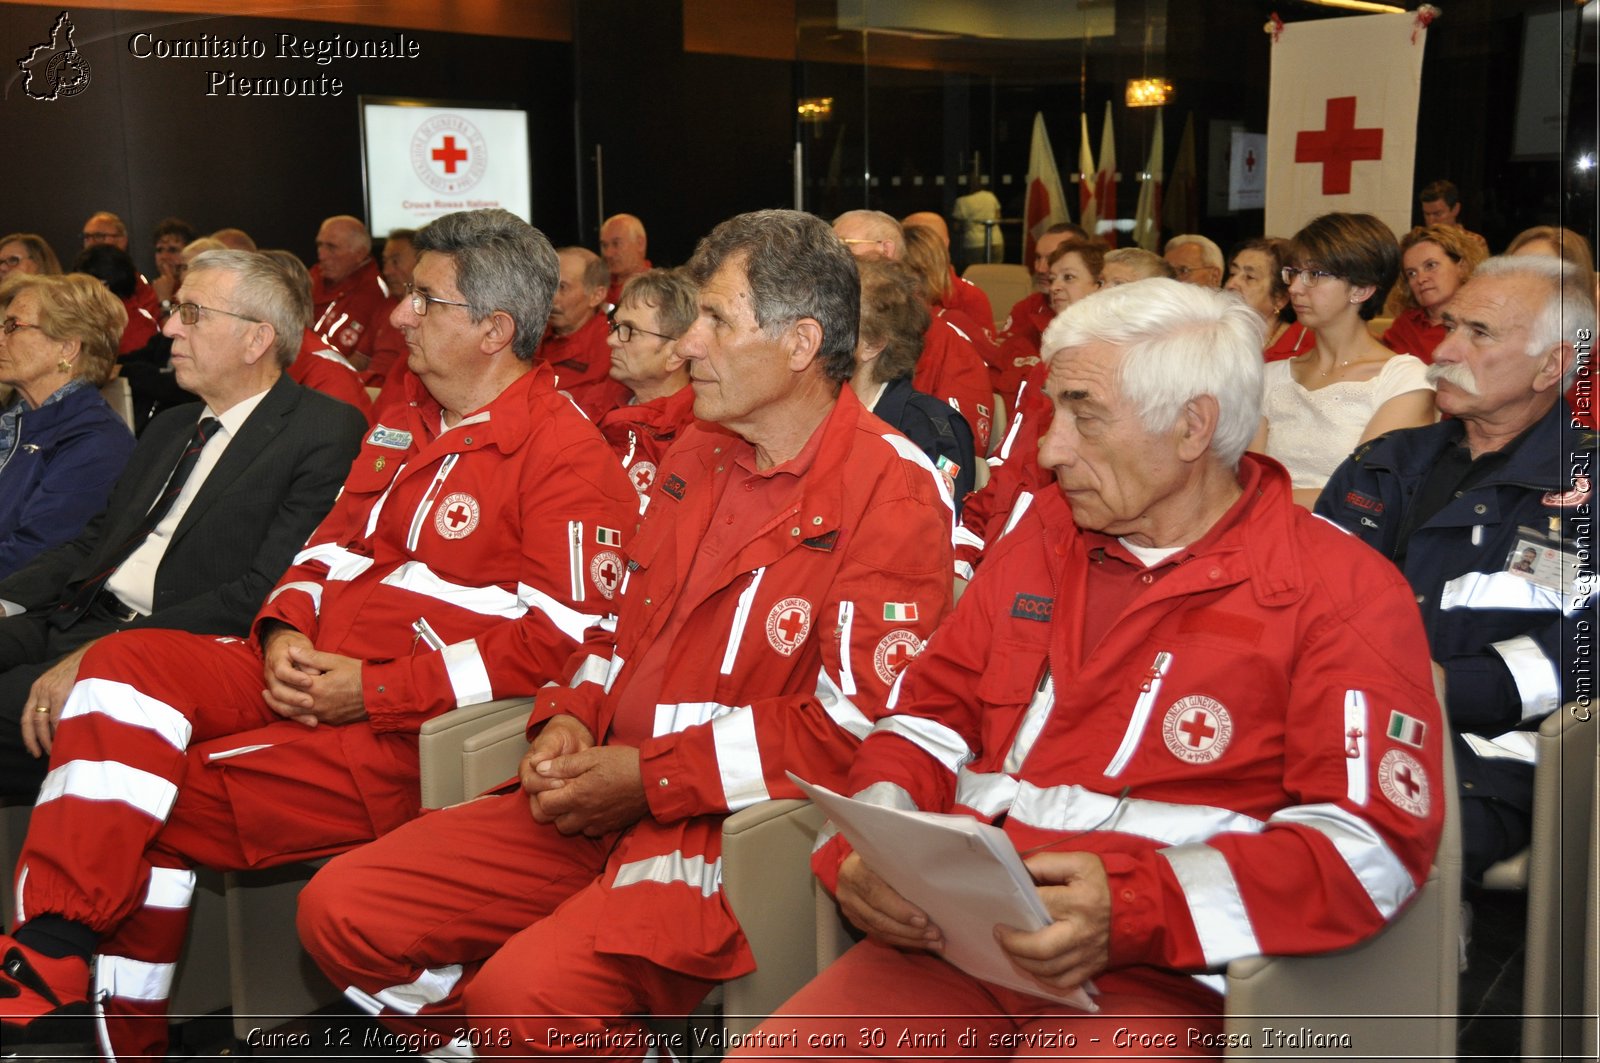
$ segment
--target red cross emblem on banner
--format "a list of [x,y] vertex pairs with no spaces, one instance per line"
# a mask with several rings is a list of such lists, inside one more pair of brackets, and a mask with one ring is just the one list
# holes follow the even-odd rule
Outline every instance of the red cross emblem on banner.
[[446,174],[456,174],[458,165],[468,159],[468,152],[463,148],[458,147],[454,136],[447,134],[443,137],[442,146],[432,149],[431,156],[433,160],[441,163]]
[[1353,163],[1359,161],[1376,161],[1382,158],[1383,132],[1381,128],[1355,128],[1357,98],[1352,96],[1327,99],[1325,110],[1325,129],[1300,131],[1296,136],[1295,163],[1322,163],[1322,195],[1343,195],[1351,192]]

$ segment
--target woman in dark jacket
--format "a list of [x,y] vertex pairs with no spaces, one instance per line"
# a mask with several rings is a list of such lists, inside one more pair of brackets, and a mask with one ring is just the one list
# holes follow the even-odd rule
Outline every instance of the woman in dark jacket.
[[15,393],[0,406],[0,579],[18,570],[39,553],[74,538],[103,507],[134,446],[133,436],[126,424],[109,408],[97,389],[110,378],[127,313],[121,304],[99,281],[80,273],[56,276],[17,274],[0,284],[0,384],[9,385]]

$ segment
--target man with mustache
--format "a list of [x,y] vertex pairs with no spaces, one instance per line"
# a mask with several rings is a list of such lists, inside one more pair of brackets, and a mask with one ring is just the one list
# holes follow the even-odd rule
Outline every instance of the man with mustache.
[[1446,332],[1427,377],[1437,385],[1437,406],[1450,417],[1435,425],[1394,432],[1366,443],[1336,471],[1317,503],[1316,513],[1333,519],[1391,558],[1411,582],[1426,621],[1436,675],[1443,676],[1460,783],[1465,871],[1471,879],[1528,844],[1532,795],[1532,730],[1574,692],[1579,671],[1593,657],[1578,644],[1593,636],[1578,620],[1595,581],[1592,564],[1578,553],[1575,540],[1591,520],[1594,433],[1579,428],[1563,394],[1592,343],[1595,324],[1594,296],[1572,268],[1554,257],[1498,257],[1485,262],[1445,307]]

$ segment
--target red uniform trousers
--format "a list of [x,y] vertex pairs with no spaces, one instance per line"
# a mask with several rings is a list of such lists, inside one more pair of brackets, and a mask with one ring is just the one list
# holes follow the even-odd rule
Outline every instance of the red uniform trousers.
[[596,952],[595,938],[605,888],[598,880],[616,837],[565,836],[532,818],[526,794],[515,788],[432,813],[399,828],[382,844],[358,849],[329,862],[300,894],[298,922],[302,943],[336,987],[396,1032],[422,1035],[435,1047],[459,1040],[477,1056],[643,1057],[645,1025],[631,1016],[687,1014],[716,983],[666,969],[640,957]]
[[937,1060],[964,1057],[993,1058],[1129,1058],[1220,1056],[1222,997],[1186,976],[1144,967],[1124,968],[1095,977],[1097,1012],[1088,1012],[978,980],[931,954],[893,948],[869,939],[854,947],[787,1002],[751,1035],[747,1045],[729,1054],[730,1058],[764,1058]]
[[[329,855],[369,840],[377,834],[346,763],[339,727],[309,728],[280,718],[262,702],[262,661],[252,644],[239,640],[161,630],[139,630],[112,635],[90,648],[66,706],[18,870],[19,921],[49,913],[85,924],[101,935],[95,969],[95,990],[105,994],[110,1044],[119,1059],[165,1054],[167,998],[186,934],[195,865],[227,870],[258,868]],[[415,769],[415,737],[394,735],[396,770]]]

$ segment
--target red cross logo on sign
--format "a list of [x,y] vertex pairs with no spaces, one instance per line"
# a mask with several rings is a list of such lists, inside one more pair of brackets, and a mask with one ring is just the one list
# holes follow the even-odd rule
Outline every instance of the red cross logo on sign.
[[1378,779],[1380,791],[1394,805],[1418,818],[1427,818],[1430,807],[1427,771],[1420,762],[1408,752],[1398,749],[1390,749],[1381,759],[1378,766]]
[[1229,746],[1232,735],[1231,715],[1221,703],[1205,695],[1190,695],[1175,702],[1166,712],[1162,729],[1163,739],[1169,751],[1177,758],[1191,764],[1203,764],[1218,760]]
[[607,600],[612,599],[616,593],[621,579],[624,566],[621,556],[611,550],[602,550],[594,553],[590,563],[590,577],[596,588]]
[[441,501],[435,511],[434,526],[440,537],[451,540],[460,539],[469,535],[477,528],[480,518],[480,507],[476,499],[468,493],[457,492],[447,496]]
[[777,652],[785,656],[791,656],[807,636],[811,623],[811,604],[803,598],[792,597],[783,599],[773,605],[766,622],[766,631],[769,642]]
[[1323,195],[1343,195],[1351,192],[1353,163],[1359,161],[1376,161],[1382,159],[1383,128],[1355,128],[1357,97],[1328,98],[1325,109],[1325,128],[1319,131],[1305,130],[1296,134],[1295,163],[1319,163],[1323,165],[1321,190]]
[[[893,684],[904,667],[924,648],[921,639],[913,632],[903,629],[897,629],[884,636],[877,645],[874,655],[874,665],[879,677],[887,684]],[[841,654],[848,653],[850,647],[841,647]]]
[[433,160],[441,163],[446,174],[455,174],[459,163],[464,162],[468,157],[468,153],[465,149],[458,147],[454,136],[446,134],[443,138],[442,145],[433,149],[431,155]]

